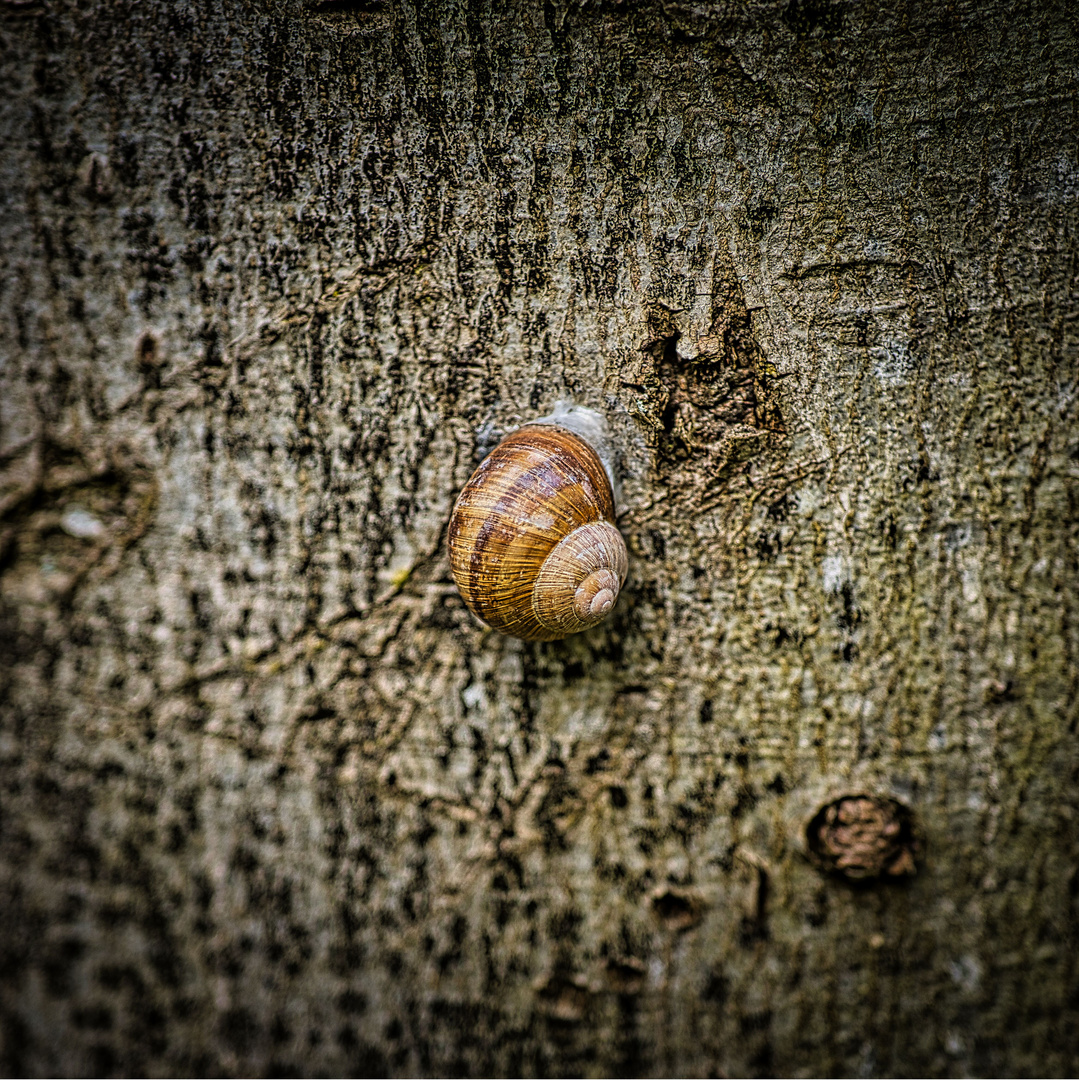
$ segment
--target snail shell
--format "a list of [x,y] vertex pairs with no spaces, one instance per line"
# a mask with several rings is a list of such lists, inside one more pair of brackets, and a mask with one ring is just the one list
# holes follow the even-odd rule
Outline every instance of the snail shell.
[[469,610],[498,631],[528,640],[556,640],[598,624],[612,609],[629,568],[626,547],[615,525],[613,489],[603,462],[587,439],[559,423],[543,421],[527,425],[507,436],[481,464],[459,495],[449,523],[449,548],[452,574]]

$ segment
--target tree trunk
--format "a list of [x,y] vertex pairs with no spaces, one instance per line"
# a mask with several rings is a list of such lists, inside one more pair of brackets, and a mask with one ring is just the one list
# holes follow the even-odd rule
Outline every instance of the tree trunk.
[[[1069,1075],[1079,1067],[1079,610],[1079,147],[1077,15],[1069,4],[556,0],[552,2],[2,0],[2,634],[0,1068],[13,1074]],[[613,615],[595,630],[554,643],[524,643],[489,632],[467,612],[449,577],[445,526],[458,489],[500,436],[562,400],[601,411],[616,442],[630,577]]]

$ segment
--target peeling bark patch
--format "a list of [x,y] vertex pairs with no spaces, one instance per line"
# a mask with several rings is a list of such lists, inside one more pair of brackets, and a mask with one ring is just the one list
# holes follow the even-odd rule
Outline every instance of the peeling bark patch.
[[551,1018],[567,1023],[574,1023],[583,1019],[587,1012],[589,1000],[589,989],[587,979],[580,975],[569,976],[557,973],[539,988],[539,996],[543,1009]]
[[633,995],[639,993],[644,985],[646,970],[645,964],[641,961],[634,957],[627,957],[617,958],[611,957],[606,963],[605,974],[608,985],[614,991],[620,994]]
[[920,852],[920,843],[916,835],[911,810],[891,798],[854,794],[842,797],[822,807],[807,825],[807,838],[810,851],[823,869],[839,874],[850,880],[866,880],[884,877],[901,877],[916,874],[916,857]]
[[682,890],[666,888],[660,890],[653,895],[651,902],[653,913],[668,930],[679,931],[687,930],[699,923],[702,916],[703,903],[697,895]]
[[640,349],[640,359],[621,379],[635,394],[637,415],[654,434],[657,470],[670,490],[692,492],[700,486],[694,479],[702,474],[719,481],[740,466],[783,444],[786,434],[777,388],[778,375],[761,350],[739,276],[729,261],[717,253],[711,280],[711,315],[706,334],[685,338],[679,320],[684,313],[663,302],[654,301],[648,312],[647,337]]

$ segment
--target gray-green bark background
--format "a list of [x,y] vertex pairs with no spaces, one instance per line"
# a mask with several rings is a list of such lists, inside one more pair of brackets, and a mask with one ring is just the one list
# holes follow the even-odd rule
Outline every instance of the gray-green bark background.
[[[1079,24],[1068,3],[680,2],[356,3],[0,0],[0,269],[2,273],[0,729],[0,1068],[17,1073],[1073,1074],[1079,1063],[1079,609]],[[466,612],[449,579],[444,527],[457,490],[501,433],[570,399],[604,412],[618,440],[630,578],[613,618],[593,632],[552,645],[521,644],[484,631]],[[857,886],[822,873],[805,853],[805,823],[829,798],[859,792],[898,799],[914,813],[923,846],[917,876]]]

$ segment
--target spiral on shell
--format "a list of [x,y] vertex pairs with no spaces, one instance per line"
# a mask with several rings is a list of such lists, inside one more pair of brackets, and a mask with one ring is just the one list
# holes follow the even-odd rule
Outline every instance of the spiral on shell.
[[628,570],[626,547],[614,523],[614,499],[605,465],[585,437],[555,423],[541,422],[524,426],[506,437],[477,469],[460,494],[449,522],[449,549],[452,573],[461,595],[472,612],[499,632],[530,640],[555,640],[594,626],[611,612]]

